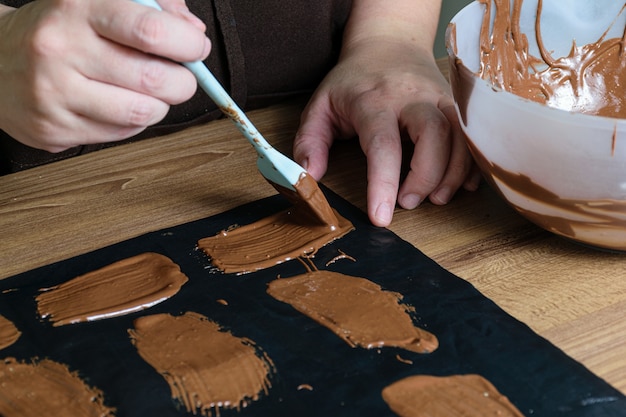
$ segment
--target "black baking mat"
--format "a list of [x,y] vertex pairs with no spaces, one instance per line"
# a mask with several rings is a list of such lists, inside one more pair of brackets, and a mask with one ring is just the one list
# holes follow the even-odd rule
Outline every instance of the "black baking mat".
[[[432,354],[418,354],[395,348],[372,350],[350,347],[327,329],[266,294],[267,283],[280,276],[284,278],[304,273],[305,267],[296,260],[257,272],[239,276],[217,272],[196,248],[196,242],[234,224],[247,224],[286,208],[289,204],[279,195],[249,204],[210,218],[152,233],[0,281],[0,314],[13,321],[23,334],[15,344],[0,351],[0,358],[13,357],[18,359],[47,358],[66,364],[90,385],[103,391],[106,405],[117,409],[116,416],[187,416],[172,399],[168,386],[161,376],[139,357],[128,336],[133,320],[140,316],[165,312],[176,315],[193,310],[217,322],[237,336],[251,338],[273,360],[276,369],[269,394],[241,410],[220,410],[220,416],[330,416],[394,416],[380,396],[382,389],[396,380],[415,374],[446,375],[477,373],[488,379],[527,416],[626,416],[626,399],[622,394],[502,310],[465,281],[446,271],[414,247],[386,229],[372,227],[362,212],[324,188],[331,204],[357,227],[354,231],[320,250],[313,260],[318,268],[370,279],[384,288],[404,295],[404,302],[415,308],[414,323],[438,336],[440,348]],[[119,260],[148,251],[160,252],[179,264],[189,280],[173,298],[144,311],[116,318],[55,328],[48,322],[37,317],[34,299],[40,288],[49,287]],[[342,252],[356,260],[342,259],[325,265]]]

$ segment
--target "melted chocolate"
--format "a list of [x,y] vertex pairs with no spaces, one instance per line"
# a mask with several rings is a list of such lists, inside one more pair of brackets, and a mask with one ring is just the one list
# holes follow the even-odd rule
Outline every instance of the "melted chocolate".
[[17,341],[20,337],[21,333],[15,326],[12,322],[0,315],[0,350],[1,350],[11,345]]
[[[606,39],[607,32],[596,42],[579,47],[574,40],[569,55],[555,58],[545,46],[542,38],[541,25],[542,0],[538,2],[535,30],[540,56],[532,56],[529,52],[529,43],[527,37],[520,30],[520,17],[523,0],[514,0],[512,10],[510,0],[478,0],[486,6],[481,35],[481,67],[479,75],[496,86],[519,96],[563,110],[617,118],[626,118],[626,55],[624,51],[624,37]],[[495,18],[489,34],[491,10],[495,3]]]
[[251,224],[223,231],[215,236],[202,239],[198,242],[198,247],[210,256],[212,264],[226,273],[244,273],[251,272],[276,265],[283,262],[303,256],[313,256],[319,248],[341,237],[353,229],[352,223],[335,212],[336,226],[332,226],[318,221],[308,213],[308,206],[297,205],[289,209]]
[[55,416],[113,417],[115,410],[104,405],[102,392],[97,389],[88,387],[76,373],[70,372],[66,366],[50,360],[43,360],[37,363],[24,363],[10,358],[0,362],[0,415],[9,417]]
[[[626,202],[618,200],[578,200],[562,198],[541,186],[525,175],[509,171],[489,161],[476,147],[469,143],[471,152],[483,172],[491,172],[487,179],[495,190],[499,192],[504,199],[523,216],[545,229],[557,234],[601,248],[626,251],[626,243],[623,237],[623,231],[626,208]],[[550,216],[540,212],[535,212],[516,204],[510,196],[503,195],[502,188],[511,193],[515,193],[519,199],[526,202],[532,201],[546,211],[553,211],[558,210],[558,215]]]
[[[624,38],[607,38],[608,28],[596,42],[579,47],[574,40],[568,56],[554,57],[544,44],[541,31],[542,1],[538,1],[534,29],[539,56],[530,55],[528,37],[519,29],[523,0],[478,0],[485,6],[480,35],[480,66],[477,73],[472,73],[458,57],[450,56],[451,80],[462,121],[467,127],[470,98],[478,76],[487,80],[497,88],[545,105],[567,111],[626,119],[626,56],[624,52]],[[471,137],[468,141],[471,152],[487,179],[515,209],[527,218],[547,230],[590,245],[615,250],[626,250],[623,232],[626,202],[612,199],[580,200],[560,196],[538,184],[541,179],[510,171],[490,161],[472,142]],[[455,47],[457,34],[455,24],[448,27],[450,46]],[[610,151],[614,156],[617,130],[615,126]],[[624,12],[625,4],[619,13]]]
[[402,296],[398,293],[382,290],[380,286],[364,278],[353,277],[330,271],[314,271],[295,277],[275,280],[270,283],[267,291],[272,297],[289,304],[302,313],[330,329],[352,347],[374,348],[397,347],[419,353],[429,353],[438,348],[438,340],[434,335],[414,325],[410,316],[411,308],[400,303]]
[[[263,172],[262,173],[267,181],[278,191],[288,199],[297,207],[300,207],[301,215],[306,215],[315,221],[334,229],[338,226],[338,221],[333,211],[317,183],[307,172],[302,173],[296,184],[294,184],[295,191],[282,186],[267,178]],[[240,110],[229,105],[220,106],[221,111],[242,129],[246,129],[250,135],[253,135],[252,140],[258,144],[264,141],[257,132],[255,128],[250,129],[247,122],[246,117],[242,118]],[[277,169],[273,165],[272,168]]]
[[175,295],[188,280],[177,265],[165,256],[154,253],[145,253],[131,258],[125,259],[100,269],[75,278],[52,288],[46,289],[36,297],[39,315],[43,318],[49,318],[56,326],[115,317],[144,309],[161,302]]
[[236,337],[202,315],[189,312],[181,316],[175,317],[168,314],[161,314],[143,317],[134,321],[135,330],[129,330],[132,341],[141,357],[155,369],[168,382],[173,397],[182,403],[187,411],[195,414],[199,411],[201,415],[210,416],[213,411],[219,416],[219,408],[232,409],[239,409],[258,399],[262,393],[267,394],[270,387],[269,376],[274,367],[267,356],[259,353],[253,342],[247,339]]
[[314,179],[306,173],[303,173],[295,185],[295,193],[289,190],[274,184],[275,188],[289,200],[296,208],[300,215],[304,215],[309,217],[309,221],[327,226],[332,230],[339,227],[339,222],[335,212],[330,206],[323,193]]
[[446,417],[453,416],[476,417],[494,416],[503,417],[523,417],[522,413],[486,379],[478,375],[459,375],[443,377],[419,375],[403,379],[385,388],[382,393],[383,399],[396,414],[402,417]]

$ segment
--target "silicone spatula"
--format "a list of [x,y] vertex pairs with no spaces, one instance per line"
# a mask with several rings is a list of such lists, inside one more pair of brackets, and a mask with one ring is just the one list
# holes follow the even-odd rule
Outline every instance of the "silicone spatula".
[[[194,74],[200,86],[254,147],[258,154],[257,163],[258,170],[275,188],[293,202],[308,205],[311,213],[320,220],[332,227],[337,226],[337,219],[320,189],[316,181],[312,179],[304,168],[272,147],[260,133],[202,61],[181,63]],[[163,10],[155,0],[132,0],[138,3],[159,10]],[[306,182],[306,186],[299,186]]]

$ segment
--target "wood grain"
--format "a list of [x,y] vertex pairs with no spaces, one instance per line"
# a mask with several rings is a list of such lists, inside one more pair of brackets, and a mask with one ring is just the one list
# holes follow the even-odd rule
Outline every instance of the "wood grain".
[[[222,120],[171,135],[112,148],[0,178],[0,279],[156,230],[210,216],[276,193],[255,169],[256,154],[228,120]],[[511,209],[486,184],[474,193],[461,192],[448,205],[440,207],[427,203],[412,211],[397,209],[390,229],[458,276],[470,282],[507,311],[626,394],[626,259],[624,255],[593,250],[557,237],[531,224]],[[334,146],[328,172],[321,182],[362,210],[366,207],[366,164],[356,141],[341,141]],[[297,101],[252,112],[249,117],[272,144],[288,156],[304,102]]]

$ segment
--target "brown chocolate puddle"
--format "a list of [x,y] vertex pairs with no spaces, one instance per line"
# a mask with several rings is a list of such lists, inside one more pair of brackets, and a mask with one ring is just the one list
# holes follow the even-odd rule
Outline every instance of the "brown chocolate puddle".
[[181,316],[175,317],[168,314],[160,314],[138,318],[134,323],[135,329],[128,330],[132,341],[141,357],[155,369],[167,382],[170,386],[172,397],[178,400],[188,412],[209,416],[214,412],[219,416],[219,409],[239,409],[258,399],[262,393],[267,394],[270,387],[269,375],[273,370],[273,365],[270,359],[264,354],[259,355],[258,349],[252,341],[237,337],[221,329],[219,325],[196,313],[189,312]]
[[438,340],[434,335],[422,329],[415,327],[410,316],[410,308],[400,303],[403,295],[393,292],[382,290],[380,286],[364,278],[354,277],[330,271],[313,271],[296,277],[280,279],[270,282],[267,292],[273,297],[292,306],[297,310],[330,329],[352,347],[377,348],[388,347],[397,347],[419,353],[430,353],[438,348]]
[[0,315],[0,350],[1,350],[11,345],[17,341],[20,337],[21,333],[15,326],[11,321]]
[[[520,17],[523,0],[493,0],[496,9],[494,22],[490,33],[490,19],[492,7],[492,0],[478,0],[486,6],[480,38],[481,46],[481,67],[478,75],[504,90],[525,98],[563,110],[617,118],[626,118],[626,56],[624,49],[626,33],[620,38],[605,39],[610,28],[595,42],[579,47],[574,40],[569,55],[555,59],[544,45],[541,33],[541,17],[543,1],[538,1],[535,33],[540,53],[540,57],[530,56],[528,38],[520,31]],[[624,12],[625,5],[620,12]]]
[[522,413],[486,379],[478,375],[459,375],[444,377],[417,375],[400,380],[386,387],[382,392],[383,399],[396,414],[402,417],[446,417],[453,416],[476,417],[494,416],[503,417],[523,417]]
[[213,265],[227,273],[244,273],[251,272],[276,265],[283,262],[303,256],[313,256],[319,248],[345,235],[354,228],[351,222],[341,216],[335,211],[331,209],[337,220],[335,225],[320,222],[317,216],[311,215],[309,207],[305,204],[297,204],[287,210],[260,220],[251,224],[223,231],[216,235],[199,240],[198,247],[210,257]]
[[15,417],[46,416],[65,416],[104,417],[113,416],[115,410],[104,405],[102,392],[85,384],[76,373],[70,372],[66,366],[50,360],[43,360],[37,363],[24,363],[11,358],[0,361],[0,416]]
[[42,318],[49,318],[55,327],[75,323],[103,319],[123,315],[144,309],[161,302],[175,295],[189,279],[180,271],[179,266],[163,255],[152,253],[146,253],[125,259],[73,279],[57,286],[47,289],[36,297],[38,312]]

